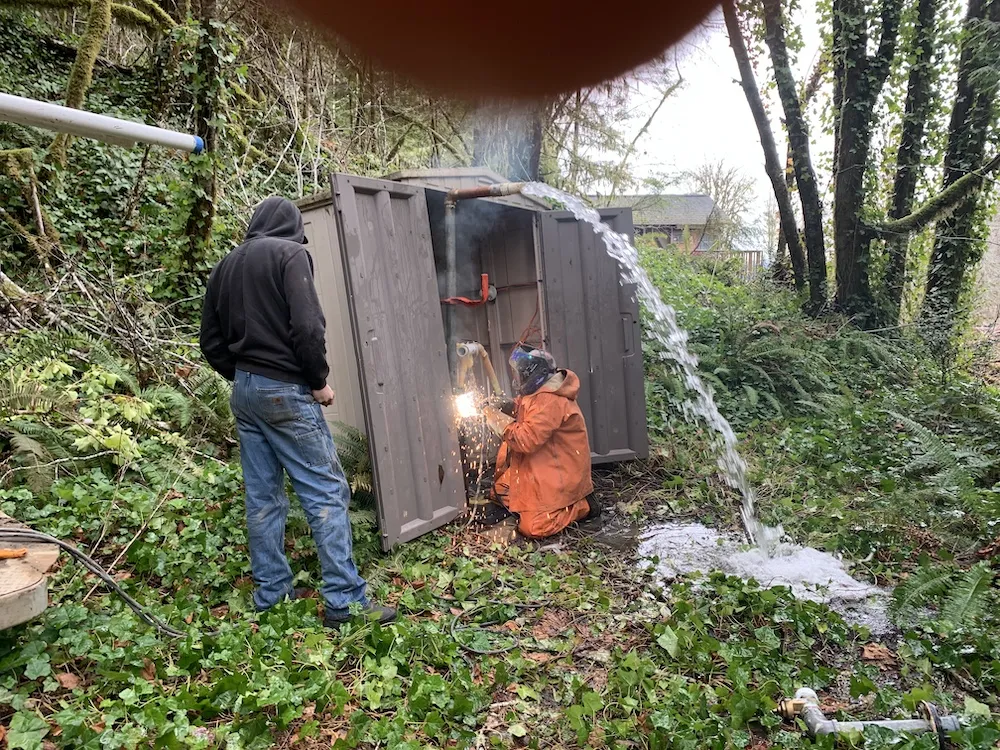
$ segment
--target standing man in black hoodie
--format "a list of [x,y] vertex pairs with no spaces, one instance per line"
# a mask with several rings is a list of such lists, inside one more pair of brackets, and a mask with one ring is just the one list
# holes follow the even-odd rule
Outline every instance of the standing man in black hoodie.
[[353,562],[351,529],[348,516],[349,488],[320,406],[333,404],[334,393],[326,382],[325,320],[314,285],[312,259],[307,251],[301,211],[289,200],[272,195],[256,207],[244,242],[219,262],[210,275],[205,295],[200,341],[203,354],[213,368],[235,384],[230,404],[236,419],[246,491],[246,517],[257,610],[266,610],[287,597],[294,598],[292,572],[284,553],[288,500],[284,490],[284,472],[288,475],[310,523],[322,567],[326,625],[335,627],[349,619],[354,604],[366,615],[384,623],[395,619],[395,609],[371,606],[366,596],[366,584]]

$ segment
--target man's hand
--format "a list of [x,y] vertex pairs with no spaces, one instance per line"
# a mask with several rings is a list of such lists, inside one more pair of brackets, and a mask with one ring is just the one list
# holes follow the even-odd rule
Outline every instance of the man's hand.
[[326,385],[322,390],[313,390],[312,395],[315,400],[323,406],[329,406],[333,404],[335,399],[335,393],[329,385]]
[[497,436],[502,436],[506,427],[515,420],[494,407],[486,405],[482,410],[487,425]]

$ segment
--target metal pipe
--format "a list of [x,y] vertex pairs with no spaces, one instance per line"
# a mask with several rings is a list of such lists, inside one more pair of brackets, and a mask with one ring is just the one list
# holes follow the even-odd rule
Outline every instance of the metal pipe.
[[30,99],[0,92],[0,119],[20,124],[98,140],[116,145],[132,147],[137,141],[198,154],[204,150],[204,141],[198,136],[169,130],[140,123]]
[[779,702],[778,711],[783,717],[789,720],[801,718],[806,726],[806,730],[811,737],[830,735],[861,733],[867,726],[878,726],[897,732],[916,734],[931,732],[941,734],[959,730],[961,726],[959,719],[953,716],[940,716],[933,705],[925,702],[922,706],[926,718],[922,719],[851,721],[844,722],[828,719],[821,710],[817,694],[809,688],[800,688],[792,699],[783,699]]
[[[445,196],[444,211],[446,266],[446,286],[445,297],[450,298],[457,297],[457,242],[456,213],[457,203],[462,200],[478,198],[507,196],[519,193],[527,183],[521,182],[508,182],[470,188],[458,188],[450,190]],[[445,308],[444,315],[445,332],[447,349],[450,350],[454,339],[455,310],[450,306]]]

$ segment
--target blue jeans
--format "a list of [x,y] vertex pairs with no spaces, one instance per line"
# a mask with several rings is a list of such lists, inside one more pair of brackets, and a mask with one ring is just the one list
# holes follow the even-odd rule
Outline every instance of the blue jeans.
[[292,573],[284,552],[288,500],[283,486],[286,471],[305,513],[317,548],[323,576],[323,592],[327,615],[344,616],[352,603],[367,605],[365,580],[360,576],[353,561],[351,528],[347,512],[351,493],[320,406],[306,386],[280,381],[237,370],[231,402],[237,426],[246,492],[246,515],[252,572],[255,583],[254,605],[262,611],[290,596],[294,597]]

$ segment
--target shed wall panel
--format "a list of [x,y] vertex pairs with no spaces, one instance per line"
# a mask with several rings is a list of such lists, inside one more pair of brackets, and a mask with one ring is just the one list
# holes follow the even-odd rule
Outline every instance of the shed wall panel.
[[440,527],[458,515],[466,504],[437,284],[424,191],[411,185],[335,174],[332,187],[338,215],[343,262],[347,272],[352,328],[361,363],[361,386],[378,499],[383,546],[385,550]]
[[[634,285],[622,285],[622,272],[617,262],[607,254],[603,244],[589,226],[576,220],[570,212],[540,212],[539,217],[544,276],[544,293],[550,350],[559,365],[577,372],[582,383],[578,401],[586,419],[595,463],[615,461],[647,456],[648,448],[638,302]],[[601,209],[602,218],[618,232],[633,235],[630,209]]]
[[314,260],[315,283],[326,321],[327,360],[330,368],[328,382],[335,392],[336,398],[333,405],[323,409],[326,418],[333,428],[338,421],[366,432],[358,368],[358,359],[351,327],[348,299],[333,203],[309,207],[303,211],[303,220],[309,243],[307,247]]

